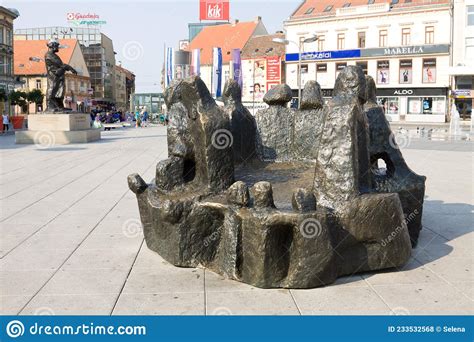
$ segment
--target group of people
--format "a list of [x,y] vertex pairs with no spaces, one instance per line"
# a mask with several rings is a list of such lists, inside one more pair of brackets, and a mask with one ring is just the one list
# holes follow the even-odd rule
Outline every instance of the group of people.
[[141,111],[137,109],[135,112],[110,111],[102,111],[94,110],[90,113],[91,119],[92,127],[97,128],[102,128],[104,124],[108,124],[124,122],[135,122],[135,127],[143,127],[148,125],[149,115],[146,109],[142,109]]

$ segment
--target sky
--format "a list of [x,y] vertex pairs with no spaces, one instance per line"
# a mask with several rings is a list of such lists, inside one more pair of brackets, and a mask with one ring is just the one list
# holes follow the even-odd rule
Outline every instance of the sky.
[[[14,21],[15,29],[24,28],[54,26],[68,26],[67,13],[96,14],[100,16],[100,20],[106,20],[105,24],[101,26],[101,31],[113,40],[117,63],[121,60],[122,66],[134,72],[136,76],[136,92],[157,92],[161,91],[160,83],[164,44],[177,48],[179,40],[188,39],[188,22],[199,22],[199,0],[177,0],[173,1],[145,0],[134,1],[130,0],[95,0],[70,1],[66,0],[43,1],[33,0],[0,0],[1,5],[8,8],[15,8],[20,12],[20,16]],[[288,18],[301,2],[300,0],[273,0],[269,1],[259,0],[230,0],[230,12],[231,20],[250,21],[259,15],[270,34],[283,29],[283,21]]]

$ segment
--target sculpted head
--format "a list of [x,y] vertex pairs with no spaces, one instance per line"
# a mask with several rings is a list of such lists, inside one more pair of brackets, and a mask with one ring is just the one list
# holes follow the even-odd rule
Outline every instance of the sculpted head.
[[352,95],[357,96],[361,104],[365,103],[367,99],[366,94],[366,79],[362,69],[359,66],[349,65],[341,71],[336,80],[334,88],[334,95],[339,96]]

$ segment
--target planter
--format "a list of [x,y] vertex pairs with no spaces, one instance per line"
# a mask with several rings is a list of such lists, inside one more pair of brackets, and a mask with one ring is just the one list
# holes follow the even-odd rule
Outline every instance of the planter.
[[12,116],[13,117],[10,117],[11,122],[12,122],[14,130],[15,129],[19,129],[23,128],[24,116]]

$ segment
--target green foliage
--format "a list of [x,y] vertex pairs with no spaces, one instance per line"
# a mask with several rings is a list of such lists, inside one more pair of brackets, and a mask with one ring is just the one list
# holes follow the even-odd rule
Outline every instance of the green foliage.
[[31,103],[36,103],[34,104],[41,105],[43,102],[44,96],[41,90],[39,89],[34,89],[27,93],[27,101]]
[[21,107],[25,107],[28,103],[27,98],[27,94],[26,92],[14,90],[14,91],[11,92],[9,96],[10,98],[10,103],[13,105],[17,105]]

